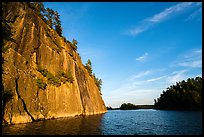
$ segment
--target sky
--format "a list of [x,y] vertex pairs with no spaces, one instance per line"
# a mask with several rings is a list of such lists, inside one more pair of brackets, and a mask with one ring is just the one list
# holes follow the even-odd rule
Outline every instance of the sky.
[[123,103],[130,103],[138,105],[154,105],[154,99],[159,97],[163,90],[179,81],[186,80],[189,78],[194,78],[198,76],[202,76],[202,2],[44,2],[45,8],[49,7],[56,11],[60,14],[61,23],[63,30],[62,34],[71,42],[74,37],[78,42],[77,47],[77,51],[80,55],[84,65],[89,58],[92,63],[92,68],[97,77],[102,79],[103,83],[101,88],[102,96],[106,106],[119,107]]

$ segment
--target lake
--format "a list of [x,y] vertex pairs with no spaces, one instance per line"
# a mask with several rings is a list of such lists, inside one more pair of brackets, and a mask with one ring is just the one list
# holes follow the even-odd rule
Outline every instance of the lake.
[[181,111],[165,110],[143,109],[138,110],[110,110],[104,114],[89,116],[84,116],[65,118],[52,119],[30,123],[25,124],[9,125],[11,126],[2,127],[2,134],[5,135],[10,134],[14,134],[41,135],[202,135],[202,111]]

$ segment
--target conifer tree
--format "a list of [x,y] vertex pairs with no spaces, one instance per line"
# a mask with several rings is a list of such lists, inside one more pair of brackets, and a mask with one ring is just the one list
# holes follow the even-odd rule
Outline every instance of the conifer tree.
[[60,16],[57,11],[55,11],[54,16],[55,22],[54,23],[56,32],[61,36],[62,36],[62,31],[61,22],[59,16]]
[[92,64],[90,59],[88,59],[88,60],[85,67],[87,70],[90,76],[91,74],[92,76]]

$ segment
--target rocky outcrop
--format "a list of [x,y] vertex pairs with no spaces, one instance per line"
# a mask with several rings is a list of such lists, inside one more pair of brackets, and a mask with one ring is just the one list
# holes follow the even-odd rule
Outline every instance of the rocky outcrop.
[[[66,41],[61,37],[51,28],[29,7],[27,3],[18,3],[15,2],[11,3],[2,3],[2,24],[3,30],[2,65],[2,82],[3,88],[2,93],[11,92],[12,96],[3,107],[3,124],[11,124],[31,122],[36,120],[54,118],[81,115],[92,115],[106,112],[107,110],[100,94],[99,89],[96,85],[93,76],[90,76],[83,64],[79,55],[72,47],[70,43]],[[1,99],[5,102],[7,96],[5,96]]]

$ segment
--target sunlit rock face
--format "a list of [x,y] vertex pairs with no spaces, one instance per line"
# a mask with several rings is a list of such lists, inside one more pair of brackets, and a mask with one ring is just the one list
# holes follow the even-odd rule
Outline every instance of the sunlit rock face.
[[[2,22],[3,30],[6,33],[3,37],[2,64],[2,85],[4,93],[9,92],[12,94],[12,98],[6,101],[2,97],[3,124],[8,124],[25,123],[43,119],[82,115],[89,115],[103,113],[107,111],[99,90],[95,83],[93,76],[90,76],[83,64],[79,55],[72,47],[69,42],[65,42],[63,38],[61,37],[51,28],[29,7],[27,3],[20,3],[15,2],[11,3],[2,3],[2,17],[4,21]],[[50,82],[48,76],[44,76],[39,70],[39,68],[46,70],[54,76],[57,77],[60,71],[63,72],[69,72],[73,79],[72,83],[68,81],[63,82],[61,81],[60,85],[55,85]],[[48,85],[44,88],[40,88],[39,79]],[[59,79],[63,79],[63,77],[59,77]]]

